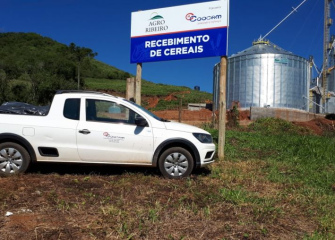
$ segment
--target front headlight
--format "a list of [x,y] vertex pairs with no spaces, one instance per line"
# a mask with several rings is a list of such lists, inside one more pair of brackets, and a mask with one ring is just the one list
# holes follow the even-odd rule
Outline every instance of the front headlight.
[[210,134],[197,133],[193,133],[193,136],[197,138],[201,143],[213,143],[213,140]]

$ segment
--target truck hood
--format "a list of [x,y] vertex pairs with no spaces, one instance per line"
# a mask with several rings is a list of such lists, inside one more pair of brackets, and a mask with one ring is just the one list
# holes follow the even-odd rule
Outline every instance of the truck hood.
[[200,128],[190,125],[177,122],[176,122],[171,121],[171,122],[164,122],[166,129],[171,130],[186,132],[195,133],[202,133],[209,134],[208,132]]

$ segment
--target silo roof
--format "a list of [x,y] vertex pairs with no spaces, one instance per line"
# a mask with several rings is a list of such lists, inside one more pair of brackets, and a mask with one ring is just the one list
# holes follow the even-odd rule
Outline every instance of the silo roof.
[[267,53],[273,54],[277,54],[294,55],[293,53],[285,50],[267,41],[264,41],[260,42],[255,42],[253,43],[254,45],[242,51],[232,55],[231,57],[235,57],[240,56],[258,54],[269,54]]

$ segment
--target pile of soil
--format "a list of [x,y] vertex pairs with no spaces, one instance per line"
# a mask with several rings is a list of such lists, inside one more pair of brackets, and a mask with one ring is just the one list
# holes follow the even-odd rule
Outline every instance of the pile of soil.
[[333,133],[335,133],[335,121],[333,120],[329,120],[325,118],[318,118],[305,122],[292,122],[296,125],[306,128],[310,129],[311,131],[317,135],[325,135]]

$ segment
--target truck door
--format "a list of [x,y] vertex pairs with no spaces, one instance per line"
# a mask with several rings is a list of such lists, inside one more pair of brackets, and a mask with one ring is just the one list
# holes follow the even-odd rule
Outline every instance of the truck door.
[[131,164],[151,164],[153,155],[153,134],[150,126],[146,127],[140,127],[135,125],[135,120],[136,112],[129,108],[112,101],[92,99],[83,99],[82,104],[82,110],[86,112],[82,114],[77,130],[77,143],[79,156],[82,161],[93,162],[105,162]]

